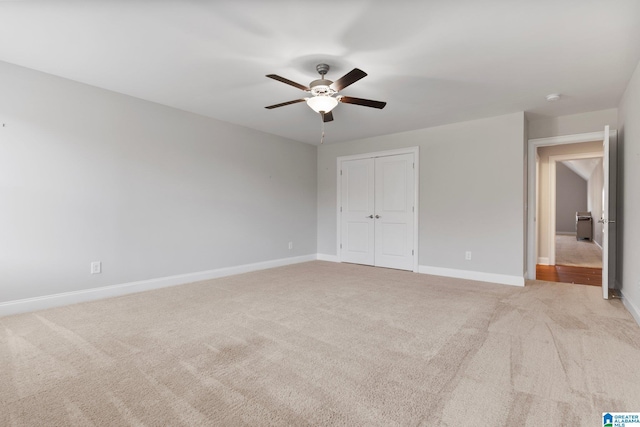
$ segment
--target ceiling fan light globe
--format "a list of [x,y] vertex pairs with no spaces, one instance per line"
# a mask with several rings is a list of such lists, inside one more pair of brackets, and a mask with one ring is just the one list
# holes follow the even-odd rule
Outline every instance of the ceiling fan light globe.
[[337,106],[338,100],[331,96],[315,96],[307,99],[307,103],[314,111],[318,113],[322,112],[327,113]]

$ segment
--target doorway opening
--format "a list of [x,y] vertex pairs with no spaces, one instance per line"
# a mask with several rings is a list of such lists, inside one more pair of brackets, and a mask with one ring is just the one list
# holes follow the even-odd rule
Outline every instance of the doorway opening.
[[[539,147],[537,153],[542,170],[548,169],[548,174],[539,176],[540,188],[539,197],[546,198],[547,209],[541,209],[539,216],[540,233],[548,232],[548,248],[539,245],[537,279],[543,277],[548,281],[572,283],[602,286],[602,229],[597,226],[597,220],[603,216],[602,198],[604,187],[602,158],[603,154],[601,142],[596,141],[570,145],[559,145],[548,147]],[[538,206],[543,207],[545,200],[538,199]]]
[[606,126],[604,132],[529,140],[528,160],[527,278],[532,279],[603,286],[603,296],[607,299],[608,283],[614,284],[615,270],[609,267],[613,264],[615,243],[610,245],[610,238],[615,242],[615,229],[611,226],[615,213],[615,132],[610,132]]

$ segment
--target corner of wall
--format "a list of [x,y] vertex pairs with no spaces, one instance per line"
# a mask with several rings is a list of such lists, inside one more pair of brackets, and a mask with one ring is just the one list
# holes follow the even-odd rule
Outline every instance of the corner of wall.
[[640,327],[640,307],[636,306],[634,302],[630,299],[624,296],[624,293],[621,292],[622,296],[622,300],[623,304],[625,307],[633,317]]

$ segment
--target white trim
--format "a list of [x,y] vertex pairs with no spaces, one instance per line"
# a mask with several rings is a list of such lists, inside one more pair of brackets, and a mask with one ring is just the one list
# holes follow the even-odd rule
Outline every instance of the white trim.
[[549,262],[549,258],[547,257],[538,257],[538,262],[536,262],[540,265],[550,265]]
[[419,147],[415,146],[412,150],[414,154],[414,191],[415,195],[414,202],[414,261],[413,272],[418,272],[419,266],[419,219],[420,181],[419,177],[420,165]]
[[[576,143],[583,142],[598,141],[604,139],[604,131],[597,132],[533,139],[528,139],[528,151],[527,155],[528,163],[527,168],[528,178],[527,205],[528,209],[527,216],[527,270],[529,279],[535,279],[535,264],[537,256],[536,246],[537,242],[536,231],[536,217],[537,207],[536,192],[537,188],[536,179],[536,156],[538,147]],[[610,133],[610,137],[616,136],[617,132],[613,129]]]
[[549,156],[549,198],[548,202],[549,206],[549,219],[548,240],[549,244],[548,249],[549,259],[550,265],[555,265],[555,259],[556,247],[555,243],[556,231],[556,217],[557,215],[556,208],[557,164],[558,161],[592,158],[603,158],[604,152],[586,152],[584,153],[570,154]]
[[635,305],[631,300],[624,296],[624,295],[621,290],[621,292],[622,300],[623,304],[639,325],[640,325],[640,308]]
[[435,267],[421,265],[418,272],[424,274],[472,280],[486,282],[508,285],[515,286],[524,286],[525,282],[524,277],[490,273],[455,269]]
[[601,250],[603,250],[602,246],[595,240],[592,239],[592,242],[596,244],[600,249]]
[[413,154],[417,155],[419,151],[419,147],[417,146],[410,147],[397,149],[372,152],[358,154],[343,156],[338,157],[339,162],[343,161],[358,160],[371,158],[391,156],[397,155],[408,154]]
[[414,158],[414,243],[413,266],[413,272],[419,272],[419,267],[418,263],[419,257],[419,172],[419,146],[366,153],[336,157],[337,166],[336,173],[337,188],[336,217],[336,244],[337,262],[341,262],[341,214],[340,210],[341,204],[341,165],[342,161],[358,160],[371,158],[382,157],[406,154],[413,154]]
[[15,314],[29,312],[78,303],[125,295],[134,293],[207,280],[271,268],[311,261],[318,259],[318,254],[300,256],[267,261],[199,272],[178,275],[95,288],[36,297],[0,303],[0,317]]
[[555,235],[562,235],[575,236],[578,234],[575,232],[566,232],[560,231],[555,233],[557,234]]
[[[560,145],[604,140],[604,131],[598,131],[596,132],[567,135],[543,138],[529,139],[529,143],[534,143],[538,146],[545,146]],[[610,131],[610,136],[616,135],[616,130]]]
[[339,257],[337,255],[333,255],[317,253],[317,260],[323,261],[334,262],[339,263],[340,261]]

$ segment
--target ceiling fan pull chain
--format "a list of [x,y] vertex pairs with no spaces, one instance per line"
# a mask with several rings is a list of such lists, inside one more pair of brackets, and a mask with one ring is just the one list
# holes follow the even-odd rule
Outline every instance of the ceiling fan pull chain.
[[321,136],[321,140],[320,144],[323,144],[324,140],[325,132],[325,125],[323,120],[322,123],[321,127],[322,125],[321,131],[322,129]]

